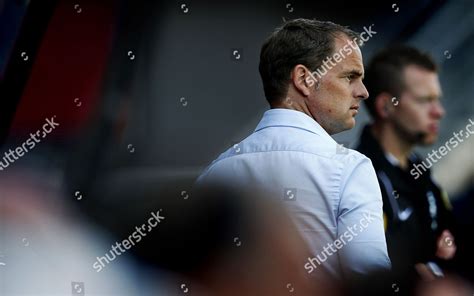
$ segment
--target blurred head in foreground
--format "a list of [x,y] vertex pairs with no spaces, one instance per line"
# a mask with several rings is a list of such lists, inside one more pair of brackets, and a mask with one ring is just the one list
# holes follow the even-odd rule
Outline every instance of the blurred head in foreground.
[[255,191],[238,191],[219,186],[211,186],[207,185],[184,195],[180,194],[180,190],[168,190],[155,196],[156,202],[164,219],[160,224],[135,250],[139,258],[157,268],[173,275],[176,289],[180,292],[186,287],[193,295],[289,295],[310,295],[316,291],[303,267],[308,254],[306,245],[284,211],[279,205],[270,203],[270,199],[262,198],[262,193]]

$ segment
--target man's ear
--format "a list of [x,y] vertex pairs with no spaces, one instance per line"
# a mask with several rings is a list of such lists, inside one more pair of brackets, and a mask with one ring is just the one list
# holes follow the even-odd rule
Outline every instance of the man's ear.
[[294,88],[304,96],[307,97],[309,96],[311,92],[311,88],[317,83],[308,68],[300,64],[297,64],[293,69],[291,73],[291,78]]
[[374,105],[375,107],[376,112],[379,117],[383,119],[387,118],[392,109],[393,109],[394,105],[391,100],[393,96],[386,92],[382,92],[374,99],[375,101]]

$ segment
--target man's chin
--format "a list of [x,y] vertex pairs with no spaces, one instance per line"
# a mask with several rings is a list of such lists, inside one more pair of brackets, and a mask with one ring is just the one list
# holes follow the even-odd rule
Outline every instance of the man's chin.
[[351,129],[355,127],[356,121],[354,117],[351,117],[348,123],[346,130],[347,130]]
[[335,134],[349,130],[355,127],[355,123],[356,123],[354,118],[350,118],[350,119],[343,124],[344,125],[339,126],[339,128],[331,133],[329,134]]
[[419,144],[423,146],[430,146],[434,144],[438,139],[438,134],[434,134],[430,133],[429,134],[425,134],[427,135],[423,137],[424,138],[420,140]]
[[332,119],[334,124],[333,124],[329,126],[331,128],[324,128],[328,134],[332,135],[337,134],[344,131],[352,129],[355,125],[355,118],[351,117],[344,120],[342,119],[335,120],[337,119]]

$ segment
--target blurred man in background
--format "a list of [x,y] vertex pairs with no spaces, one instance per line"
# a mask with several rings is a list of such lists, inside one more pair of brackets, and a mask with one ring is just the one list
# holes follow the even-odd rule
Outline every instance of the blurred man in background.
[[352,31],[335,23],[303,19],[297,19],[288,22],[274,32],[265,42],[261,50],[259,67],[266,98],[271,108],[263,116],[254,133],[222,154],[200,176],[198,183],[208,180],[220,180],[238,186],[246,186],[250,184],[272,190],[273,196],[284,201],[295,219],[299,230],[309,244],[312,255],[304,266],[307,272],[318,278],[332,277],[341,278],[345,276],[377,269],[388,269],[390,265],[383,230],[382,203],[380,191],[374,171],[369,159],[356,151],[340,148],[331,135],[354,127],[360,103],[369,96],[362,81],[364,69],[357,35]]
[[382,51],[373,58],[367,69],[365,81],[371,95],[370,99],[365,101],[374,122],[363,130],[357,150],[369,157],[374,165],[382,192],[386,234],[389,254],[395,271],[401,272],[414,271],[415,264],[417,272],[425,277],[441,276],[442,272],[435,263],[438,259],[449,260],[455,255],[456,247],[452,231],[453,226],[450,215],[450,205],[447,196],[431,178],[429,168],[425,170],[418,169],[422,160],[412,150],[418,145],[426,146],[433,144],[437,139],[440,120],[445,113],[440,101],[442,93],[438,77],[437,66],[430,56],[410,47],[396,47]]

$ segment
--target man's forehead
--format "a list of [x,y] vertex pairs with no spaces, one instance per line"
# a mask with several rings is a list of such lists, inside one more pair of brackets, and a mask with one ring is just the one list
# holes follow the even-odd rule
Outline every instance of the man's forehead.
[[348,36],[344,34],[341,34],[335,37],[335,52],[339,52],[340,51],[344,52],[344,47],[346,47],[346,51],[350,51],[351,53],[360,54],[361,54],[361,52],[360,48],[356,42],[348,37]]
[[354,57],[349,56],[342,60],[339,64],[339,71],[345,73],[358,74],[356,75],[364,76],[364,67],[361,59]]
[[358,71],[363,73],[364,69],[363,65],[362,54],[358,45],[352,40],[345,36],[341,36],[336,38],[334,55],[336,53],[345,56],[340,63],[339,63],[343,71]]
[[438,76],[436,72],[427,70],[415,65],[409,65],[404,70],[405,83],[409,89],[418,93],[421,95],[426,95],[441,96],[441,88],[439,82]]

